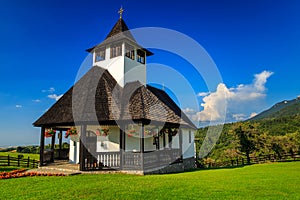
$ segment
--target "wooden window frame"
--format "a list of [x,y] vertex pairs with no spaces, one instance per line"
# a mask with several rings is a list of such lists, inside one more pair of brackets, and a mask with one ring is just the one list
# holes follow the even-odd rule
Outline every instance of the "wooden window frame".
[[117,43],[110,46],[110,58],[119,57],[117,56],[122,56],[122,43]]
[[145,64],[146,58],[146,52],[140,49],[138,49],[137,52],[137,61],[142,64]]
[[127,43],[125,43],[125,56],[133,60],[135,60],[135,53],[134,46],[131,45]]
[[[106,48],[104,47],[102,48],[96,49],[95,52],[95,62],[97,62],[105,60],[106,54]],[[99,55],[96,54],[100,53],[99,54]],[[100,54],[103,53],[102,55]]]

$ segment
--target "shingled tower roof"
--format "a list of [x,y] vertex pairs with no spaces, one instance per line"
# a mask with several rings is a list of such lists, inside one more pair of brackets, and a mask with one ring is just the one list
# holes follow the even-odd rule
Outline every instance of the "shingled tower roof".
[[[96,45],[93,47],[86,50],[87,52],[91,52],[97,47],[113,43],[120,40],[128,40],[132,42],[137,44],[139,46],[137,42],[133,36],[124,20],[121,18],[119,18],[119,19],[115,24],[109,33],[106,37],[104,41],[97,45]],[[142,47],[140,48],[146,51],[146,55],[149,56],[153,55],[153,53],[148,50]]]
[[134,39],[130,32],[128,27],[125,22],[122,18],[120,18],[113,27],[109,33],[106,38],[107,39],[116,35],[127,31],[130,35],[132,40],[133,39]]

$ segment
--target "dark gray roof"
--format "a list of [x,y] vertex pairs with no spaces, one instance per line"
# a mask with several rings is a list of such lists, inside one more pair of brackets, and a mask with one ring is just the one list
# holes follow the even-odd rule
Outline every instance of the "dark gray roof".
[[128,27],[125,22],[122,18],[120,18],[113,27],[109,33],[106,38],[107,39],[114,36],[119,34],[125,32],[127,33],[127,37],[128,37],[135,41],[135,40],[131,33],[130,32]]
[[187,127],[196,128],[194,125],[169,96],[164,91],[148,85],[146,86],[137,81],[135,82],[127,83],[122,89],[108,71],[100,67],[94,66],[72,87],[46,112],[32,125],[40,127],[43,126],[47,127],[52,126],[74,125],[74,120],[77,123],[83,123],[94,124],[98,123],[103,124],[114,124],[118,121],[126,121],[130,120],[139,121],[151,121],[161,123],[168,123],[172,124],[183,125]]
[[128,41],[137,45],[146,52],[146,55],[149,56],[153,55],[153,53],[137,44],[136,40],[135,39],[132,35],[128,27],[125,22],[122,18],[120,18],[113,27],[109,33],[104,41],[97,45],[93,47],[86,50],[88,52],[92,52],[95,48],[111,44],[112,43],[117,42],[121,40],[125,40]]

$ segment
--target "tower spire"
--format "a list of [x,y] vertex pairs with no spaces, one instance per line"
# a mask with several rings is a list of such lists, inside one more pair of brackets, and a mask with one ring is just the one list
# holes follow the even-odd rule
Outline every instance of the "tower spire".
[[120,16],[120,19],[122,19],[122,15],[124,11],[125,10],[121,7],[123,6],[121,6],[118,12]]

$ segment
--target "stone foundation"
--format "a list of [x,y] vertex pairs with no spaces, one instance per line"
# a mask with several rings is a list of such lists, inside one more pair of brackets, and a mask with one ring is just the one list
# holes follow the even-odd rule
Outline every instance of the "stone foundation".
[[144,175],[149,174],[162,174],[175,173],[182,172],[196,168],[195,167],[195,161],[194,157],[189,158],[183,159],[183,162],[179,163],[175,163],[171,165],[169,165],[165,167],[157,169],[153,169],[146,171],[144,171]]
[[184,170],[185,171],[190,170],[195,168],[195,158],[193,157],[189,158],[187,158],[183,160]]

